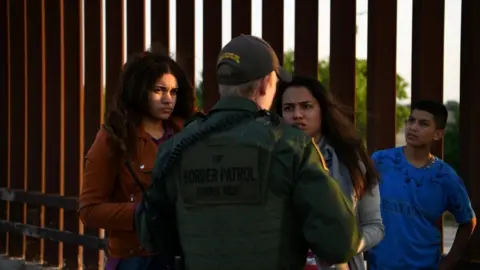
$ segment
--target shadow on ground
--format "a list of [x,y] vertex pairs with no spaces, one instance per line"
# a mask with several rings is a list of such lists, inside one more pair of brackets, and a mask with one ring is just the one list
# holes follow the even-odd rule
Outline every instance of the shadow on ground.
[[[45,268],[37,265],[33,265],[20,260],[11,259],[0,254],[0,270],[34,270],[49,269],[51,270],[59,268]],[[450,249],[454,239],[457,228],[456,222],[448,221],[446,219],[444,229],[444,252],[447,253]]]

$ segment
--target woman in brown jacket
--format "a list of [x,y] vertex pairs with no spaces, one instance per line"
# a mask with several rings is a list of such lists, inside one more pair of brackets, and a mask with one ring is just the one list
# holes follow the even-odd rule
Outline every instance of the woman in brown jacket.
[[[141,186],[148,186],[157,150],[161,143],[183,128],[183,120],[193,116],[195,100],[194,89],[177,63],[170,58],[167,54],[150,50],[141,54],[133,55],[125,65],[122,72],[119,87],[106,113],[105,123],[100,129],[93,144],[86,155],[83,186],[80,197],[80,218],[86,226],[106,229],[108,236],[108,249],[109,257],[106,270],[173,269],[172,258],[165,258],[165,256],[148,254],[140,244],[134,230],[134,213],[136,204],[141,201]],[[128,170],[125,161],[130,163],[140,182],[138,184]]]

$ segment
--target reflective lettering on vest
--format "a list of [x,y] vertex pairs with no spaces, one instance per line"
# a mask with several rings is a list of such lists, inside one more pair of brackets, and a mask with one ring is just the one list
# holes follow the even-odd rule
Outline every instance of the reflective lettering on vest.
[[183,155],[181,166],[180,176],[178,179],[178,185],[182,200],[186,206],[191,206],[209,204],[234,204],[257,203],[261,202],[262,196],[262,182],[260,178],[259,161],[259,156],[258,151],[255,147],[220,145],[211,146],[203,144],[199,144],[187,150]]

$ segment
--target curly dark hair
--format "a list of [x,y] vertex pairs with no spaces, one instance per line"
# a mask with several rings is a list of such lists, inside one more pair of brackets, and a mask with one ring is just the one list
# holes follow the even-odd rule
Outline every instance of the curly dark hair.
[[[306,87],[319,104],[321,112],[321,134],[326,137],[334,149],[339,159],[349,170],[351,176],[355,194],[359,198],[363,195],[365,190],[372,190],[373,187],[378,184],[378,174],[363,144],[362,139],[357,133],[356,129],[352,122],[346,116],[348,112],[345,106],[338,103],[330,92],[316,79],[299,76],[295,76],[291,82],[279,84],[274,103],[274,110],[280,115],[282,115],[282,101],[285,91],[290,87]],[[362,161],[366,169],[366,173],[364,176],[358,160]]]
[[123,67],[118,88],[109,103],[108,108],[105,114],[105,122],[104,127],[110,133],[113,145],[116,150],[128,155],[134,157],[136,153],[136,129],[141,123],[142,117],[149,114],[148,107],[148,94],[150,90],[154,88],[156,80],[164,74],[170,73],[176,77],[178,84],[177,100],[168,123],[173,127],[176,132],[181,128],[174,123],[171,119],[176,118],[184,120],[192,116],[196,110],[195,105],[195,90],[184,72],[176,62],[171,58],[163,47],[159,44],[155,44],[148,50],[142,53],[138,53],[131,55]]

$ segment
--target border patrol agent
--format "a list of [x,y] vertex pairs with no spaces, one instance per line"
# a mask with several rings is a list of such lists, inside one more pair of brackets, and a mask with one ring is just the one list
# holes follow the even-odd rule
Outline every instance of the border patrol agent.
[[248,35],[241,35],[230,41],[220,52],[217,65],[217,76],[221,98],[208,115],[202,115],[186,124],[185,129],[164,144],[158,153],[152,177],[152,184],[146,191],[141,205],[137,208],[135,223],[142,245],[151,252],[171,252],[180,246],[185,269],[198,270],[229,269],[250,270],[303,269],[308,248],[312,249],[318,258],[333,264],[349,261],[356,253],[360,237],[355,216],[350,203],[344,196],[335,180],[328,178],[324,161],[312,138],[292,126],[281,123],[280,119],[267,111],[271,106],[276,90],[277,79],[288,80],[289,76],[282,68],[271,46],[262,39]]

